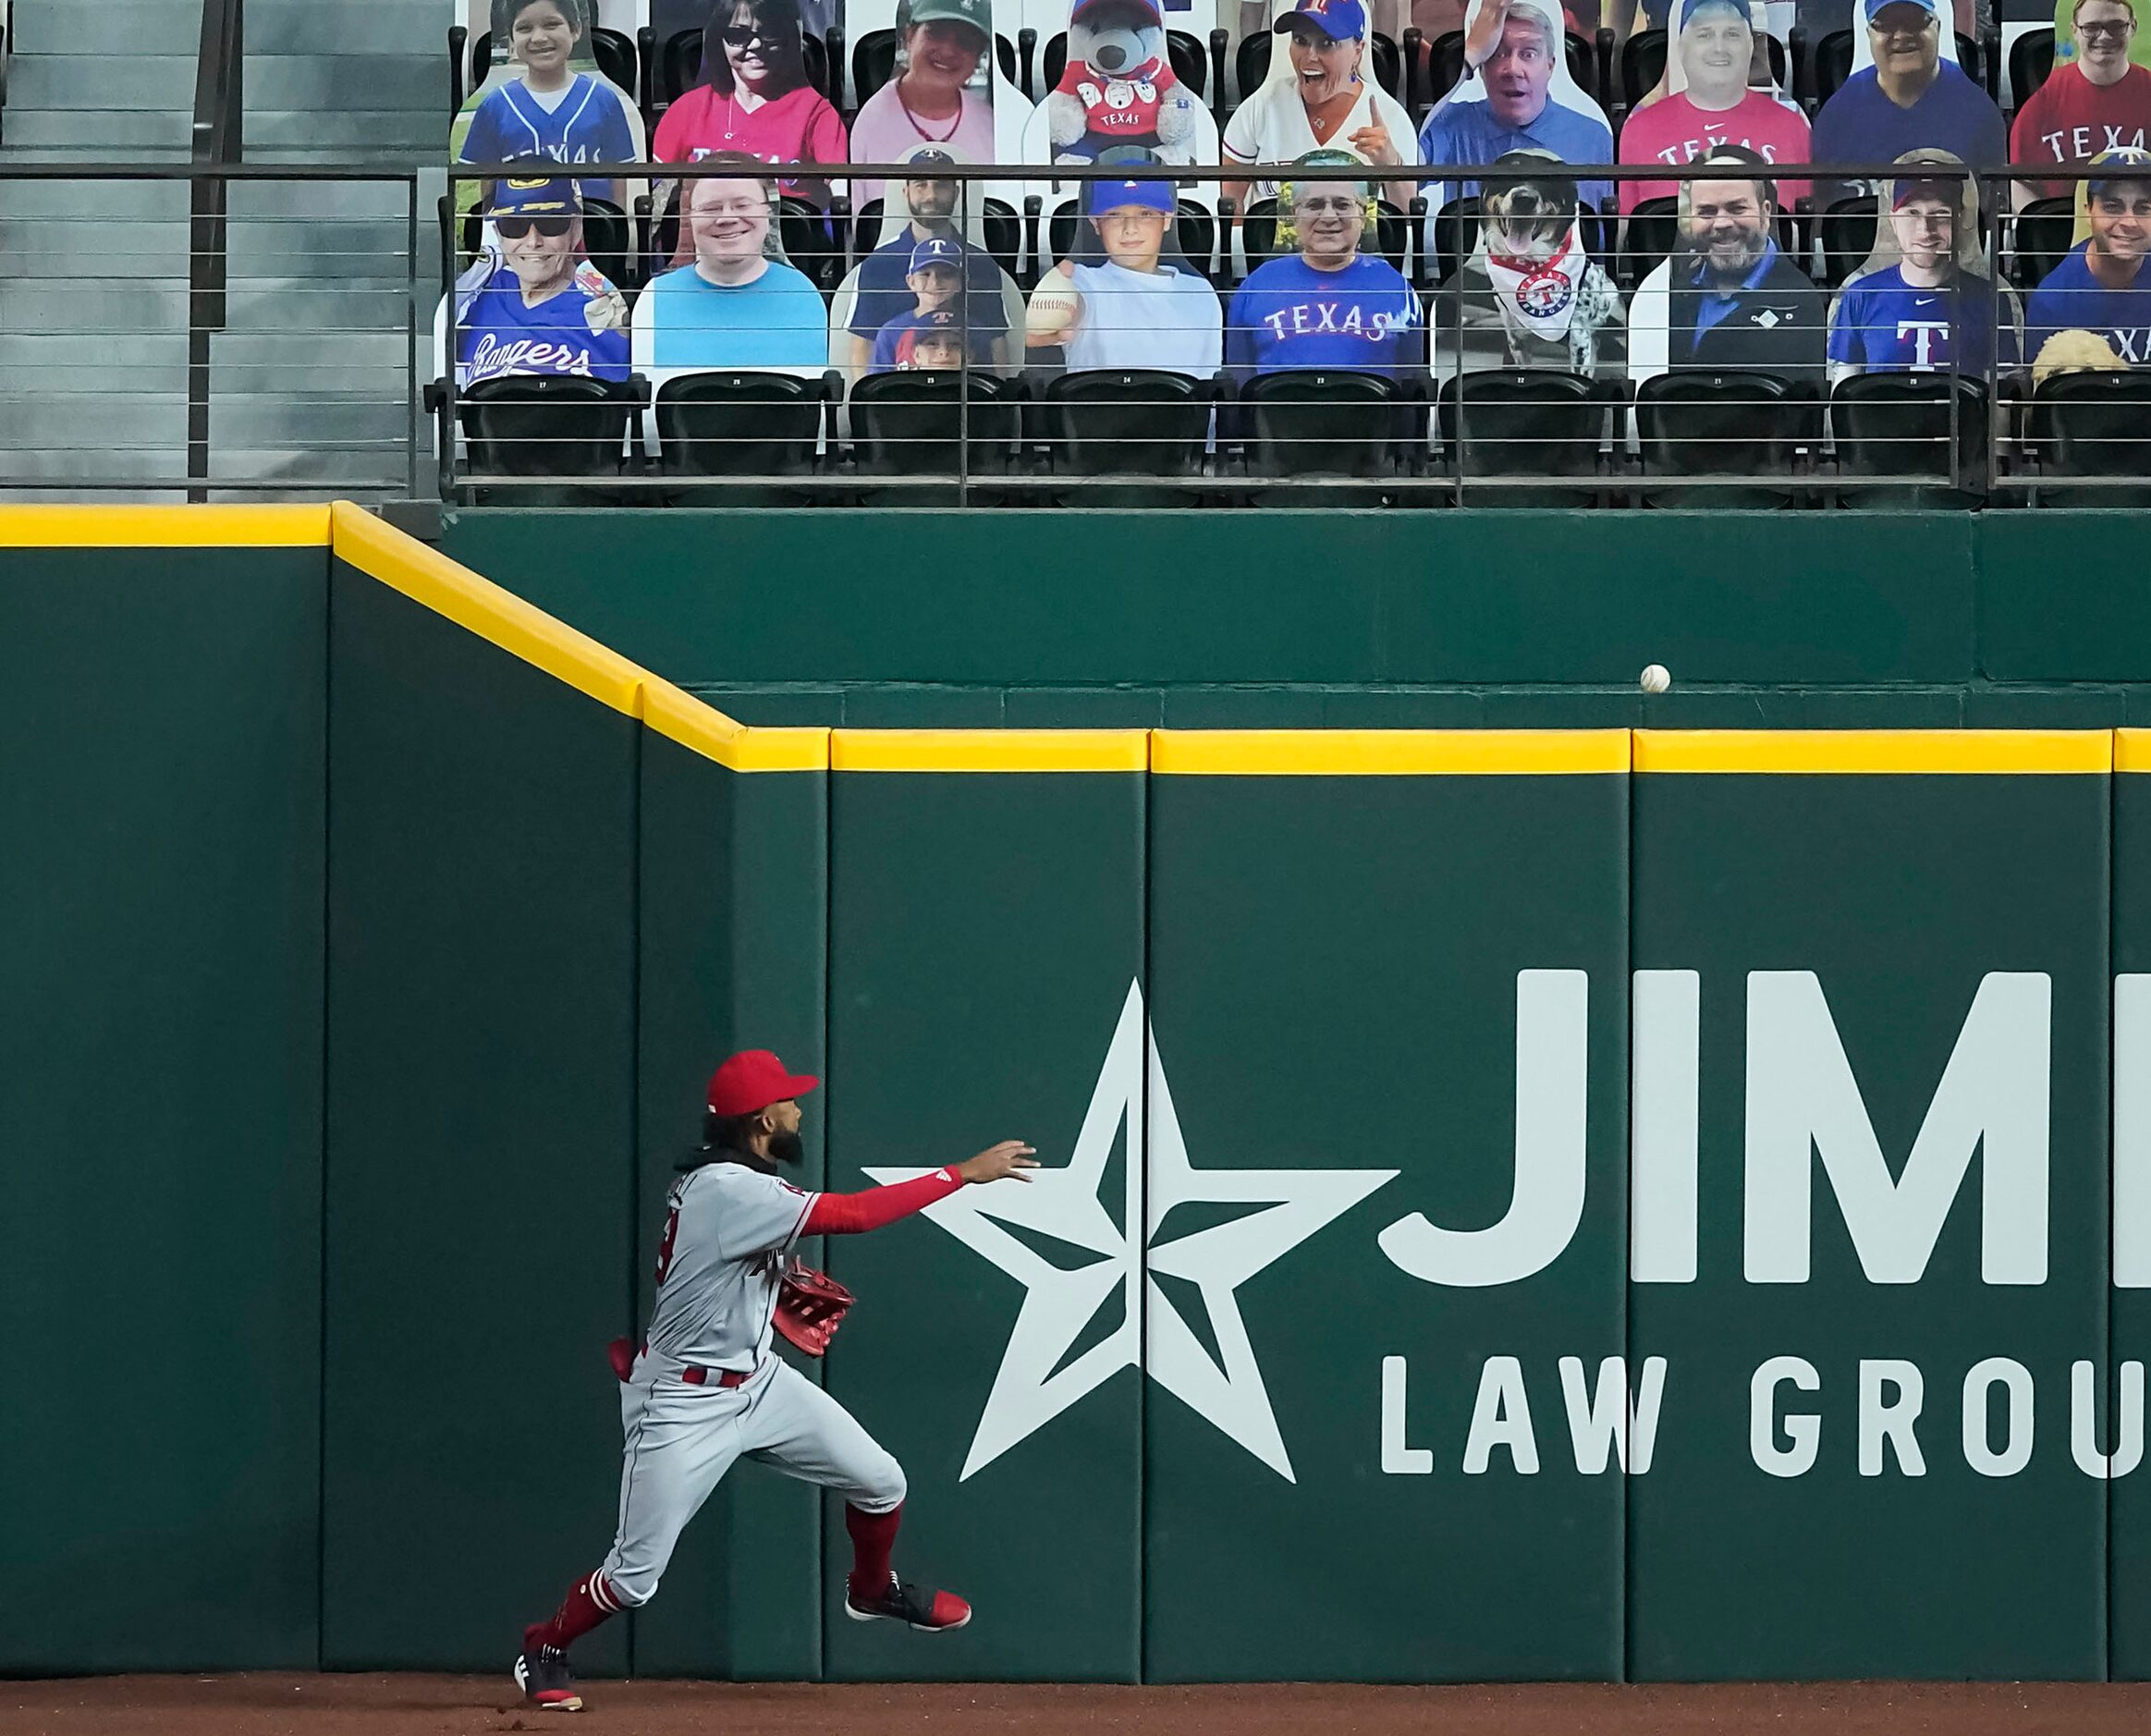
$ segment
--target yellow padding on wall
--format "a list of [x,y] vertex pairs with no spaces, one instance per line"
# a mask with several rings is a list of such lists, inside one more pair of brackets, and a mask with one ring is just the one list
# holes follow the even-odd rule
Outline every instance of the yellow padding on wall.
[[2115,731],[2115,770],[2137,774],[2151,773],[2151,729],[2136,728],[2123,728]]
[[1236,776],[1400,776],[1562,775],[1624,773],[1631,767],[1629,730],[1339,730],[1155,731],[1152,738],[1151,769],[1160,774]]
[[1835,731],[1635,731],[1634,765],[1638,774],[1973,775],[2107,773],[2115,762],[2113,731],[1972,730]]
[[641,666],[349,503],[337,502],[333,508],[333,546],[336,556],[430,609],[616,710],[631,716],[640,715],[639,697],[643,682],[655,679]]
[[1043,729],[919,730],[837,729],[831,737],[830,768],[838,772],[1141,773],[1149,765],[1149,736],[1142,730]]
[[709,760],[739,772],[823,770],[829,764],[828,729],[809,728],[752,729],[357,507],[339,501],[332,510],[333,549],[337,557],[452,622]]
[[703,757],[739,772],[817,771],[828,766],[830,729],[824,727],[749,727],[670,683],[651,676],[642,689],[642,716],[648,727]]
[[231,507],[124,505],[104,506],[0,505],[0,548],[114,547],[325,547],[331,541],[331,507],[317,504]]

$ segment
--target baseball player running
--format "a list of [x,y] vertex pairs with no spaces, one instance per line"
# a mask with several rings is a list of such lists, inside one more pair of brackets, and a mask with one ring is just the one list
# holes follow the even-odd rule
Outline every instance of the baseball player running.
[[[913,1214],[967,1184],[1018,1178],[1037,1167],[1031,1145],[1006,1140],[959,1164],[903,1182],[854,1194],[810,1193],[779,1178],[778,1167],[801,1159],[800,1097],[817,1087],[816,1077],[790,1075],[773,1053],[758,1049],[730,1056],[708,1082],[703,1147],[690,1155],[668,1194],[649,1332],[639,1351],[616,1344],[625,1441],[617,1534],[601,1567],[575,1583],[551,1619],[527,1627],[513,1675],[532,1705],[553,1711],[582,1708],[565,1655],[571,1643],[617,1612],[650,1601],[682,1530],[736,1460],[744,1455],[843,1495],[855,1560],[847,1583],[845,1612],[855,1620],[900,1620],[922,1632],[946,1632],[970,1621],[971,1606],[947,1590],[927,1592],[899,1580],[890,1562],[907,1486],[901,1467],[832,1396],[771,1352],[772,1332],[801,1236],[866,1232]],[[827,1341],[827,1280],[810,1302],[807,1338]]]

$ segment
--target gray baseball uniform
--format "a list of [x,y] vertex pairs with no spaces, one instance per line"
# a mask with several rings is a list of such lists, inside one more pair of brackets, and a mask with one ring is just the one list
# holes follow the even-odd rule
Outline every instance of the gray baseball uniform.
[[601,1573],[622,1607],[640,1606],[653,1597],[680,1533],[736,1460],[743,1456],[837,1492],[865,1513],[888,1513],[903,1502],[906,1485],[900,1466],[838,1402],[769,1350],[780,1278],[817,1196],[741,1162],[719,1160],[687,1171],[671,1187],[656,1269],[657,1286],[648,1337],[622,1389],[624,1460],[617,1534]]

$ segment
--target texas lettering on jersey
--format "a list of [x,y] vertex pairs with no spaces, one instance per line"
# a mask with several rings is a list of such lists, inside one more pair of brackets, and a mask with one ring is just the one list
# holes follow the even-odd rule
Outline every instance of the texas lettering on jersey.
[[1400,315],[1387,310],[1368,311],[1359,304],[1332,300],[1297,302],[1259,317],[1277,340],[1292,336],[1332,335],[1362,339],[1372,344],[1382,343],[1407,323]]
[[1778,159],[1778,141],[1754,140],[1730,128],[1710,128],[1700,137],[1693,136],[1655,153],[1655,159],[1671,166],[1680,166],[1693,161],[1707,152],[1733,143],[1755,151],[1767,162],[1775,164]]
[[2040,142],[2050,151],[2056,163],[2084,163],[2102,151],[2124,147],[2145,148],[2146,128],[2141,126],[2132,128],[2125,124],[2098,123],[2096,127],[2080,126],[2039,134]]

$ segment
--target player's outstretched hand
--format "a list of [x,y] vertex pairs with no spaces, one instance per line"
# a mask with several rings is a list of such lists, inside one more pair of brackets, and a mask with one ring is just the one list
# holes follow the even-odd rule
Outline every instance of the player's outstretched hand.
[[1027,1182],[1031,1178],[1025,1172],[1038,1168],[1033,1148],[1020,1141],[1010,1140],[998,1143],[956,1167],[956,1172],[966,1183],[983,1183],[1011,1177]]

